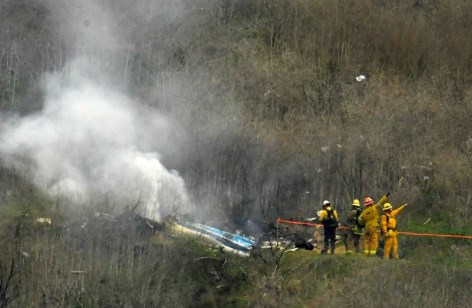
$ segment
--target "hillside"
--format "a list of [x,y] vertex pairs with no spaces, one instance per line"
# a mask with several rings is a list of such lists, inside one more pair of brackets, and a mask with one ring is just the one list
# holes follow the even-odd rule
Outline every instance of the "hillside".
[[[321,258],[308,252],[286,253],[279,263],[277,251],[262,258],[240,259],[217,252],[208,259],[204,248],[190,240],[174,238],[165,232],[129,237],[104,223],[91,230],[78,232],[77,226],[98,217],[117,217],[130,211],[160,223],[168,215],[180,215],[233,231],[253,221],[262,226],[275,223],[277,217],[300,219],[313,217],[327,198],[345,219],[352,199],[379,198],[389,190],[394,207],[406,202],[410,205],[400,218],[401,231],[472,235],[472,35],[472,2],[464,0],[384,2],[380,1],[242,0],[112,0],[63,1],[53,0],[4,0],[0,4],[0,202],[2,246],[0,257],[0,303],[15,306],[176,306],[221,306],[230,302],[236,306],[358,306],[426,306],[437,307],[466,305],[470,270],[470,240],[402,237],[399,244],[408,257],[398,263],[352,257]],[[39,218],[52,218],[52,224],[45,227],[34,222]],[[369,295],[358,291],[373,287]]]

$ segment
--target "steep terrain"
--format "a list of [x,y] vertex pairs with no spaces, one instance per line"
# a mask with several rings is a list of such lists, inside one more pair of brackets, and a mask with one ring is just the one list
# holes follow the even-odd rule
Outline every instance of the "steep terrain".
[[[470,240],[403,236],[399,243],[407,258],[397,263],[356,256],[320,256],[306,250],[283,254],[270,250],[246,259],[211,250],[192,239],[175,237],[163,230],[136,231],[140,224],[124,223],[120,231],[109,221],[152,203],[156,220],[179,209],[194,220],[234,231],[251,221],[260,226],[274,224],[277,217],[300,220],[315,216],[323,200],[330,199],[344,220],[352,199],[371,196],[376,200],[389,190],[394,207],[408,201],[409,207],[400,218],[400,229],[406,231],[472,235],[472,35],[472,2],[464,0],[387,2],[383,1],[241,0],[112,0],[64,1],[52,0],[4,0],[0,2],[0,225],[2,250],[0,254],[0,304],[22,307],[107,306],[299,306],[466,306],[470,298]],[[92,193],[80,202],[59,189],[69,183],[82,183]],[[138,170],[150,184],[147,196],[140,181],[129,181],[125,173],[133,170],[135,153],[139,159]],[[71,103],[84,83],[100,94],[101,100],[85,96],[84,105]],[[78,107],[61,114],[61,130],[50,122],[65,105]],[[52,224],[39,224],[37,218],[51,218]],[[79,107],[94,106],[92,116]],[[98,220],[93,228],[83,223]],[[163,176],[156,180],[153,170]]]

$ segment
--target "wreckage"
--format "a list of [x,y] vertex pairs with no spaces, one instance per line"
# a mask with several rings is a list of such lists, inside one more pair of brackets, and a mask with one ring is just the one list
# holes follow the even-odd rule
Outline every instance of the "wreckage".
[[217,228],[202,224],[184,221],[173,222],[172,228],[174,232],[186,234],[191,234],[201,236],[209,240],[226,251],[234,253],[243,256],[249,256],[252,248],[253,248],[256,242],[254,238],[245,237],[245,236],[228,232]]
[[[201,237],[209,241],[214,245],[225,251],[246,257],[255,251],[262,249],[276,249],[286,251],[291,251],[299,249],[314,250],[320,250],[319,245],[322,241],[321,230],[309,228],[302,226],[290,226],[261,222],[257,223],[258,227],[261,231],[254,234],[246,235],[239,230],[234,233],[203,224],[180,219],[168,224],[173,233],[193,235]],[[341,235],[336,237],[338,243],[341,239]]]
[[[211,245],[226,252],[246,257],[262,249],[276,249],[286,251],[292,251],[298,249],[317,250],[322,240],[321,230],[304,227],[263,222],[245,221],[244,223],[227,228],[235,231],[230,231],[179,217],[167,216],[161,223],[144,217],[131,210],[116,216],[98,212],[78,220],[66,226],[65,238],[85,238],[87,233],[98,234],[111,238],[122,237],[133,237],[137,243],[160,234],[171,234],[179,236],[195,236],[203,239]],[[43,225],[54,225],[50,218],[37,218],[35,223]]]

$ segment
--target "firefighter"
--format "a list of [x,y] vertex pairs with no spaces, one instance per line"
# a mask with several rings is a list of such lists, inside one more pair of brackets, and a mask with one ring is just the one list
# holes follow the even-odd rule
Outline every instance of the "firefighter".
[[360,202],[358,199],[354,199],[352,203],[352,208],[348,215],[347,220],[347,225],[350,229],[346,231],[345,238],[346,250],[346,254],[352,254],[353,252],[360,253],[360,238],[363,233],[363,226],[360,225],[358,219],[362,211],[360,206]]
[[364,226],[364,233],[361,238],[363,246],[364,253],[366,256],[370,256],[375,255],[378,247],[379,234],[378,236],[379,228],[379,214],[381,206],[386,202],[388,197],[390,193],[388,193],[379,200],[377,204],[374,205],[374,200],[370,197],[365,197],[364,204],[365,208],[360,215],[358,219],[359,223]]
[[396,216],[400,213],[407,207],[406,203],[394,210],[390,203],[385,203],[383,207],[383,213],[381,216],[381,232],[384,238],[384,259],[390,259],[390,253],[393,249],[393,256],[395,260],[399,259],[398,251],[397,230],[396,231],[397,223]]
[[323,208],[320,212],[320,216],[319,221],[323,224],[324,230],[324,247],[321,253],[326,254],[330,246],[331,249],[331,254],[334,254],[335,248],[336,234],[336,230],[339,224],[338,221],[338,216],[337,211],[332,208],[331,204],[327,199],[323,203]]

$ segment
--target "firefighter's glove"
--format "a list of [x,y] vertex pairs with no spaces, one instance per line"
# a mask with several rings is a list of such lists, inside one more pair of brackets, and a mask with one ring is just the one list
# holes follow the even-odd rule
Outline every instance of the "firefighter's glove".
[[408,203],[405,203],[404,206],[407,207]]
[[393,237],[395,234],[393,230],[388,230],[387,235],[387,237]]
[[390,194],[390,192],[387,192],[386,195],[388,198]]

